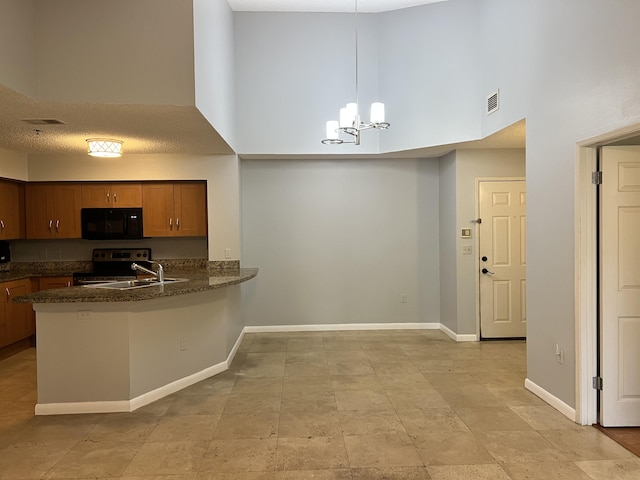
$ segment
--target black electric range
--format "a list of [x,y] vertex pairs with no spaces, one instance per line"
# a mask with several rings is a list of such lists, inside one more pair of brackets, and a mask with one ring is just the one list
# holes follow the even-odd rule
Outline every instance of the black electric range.
[[92,256],[93,263],[91,271],[77,272],[73,273],[73,285],[82,285],[114,281],[131,280],[136,278],[136,272],[131,269],[131,264],[135,262],[147,268],[151,268],[151,248],[115,248],[113,249],[94,249]]

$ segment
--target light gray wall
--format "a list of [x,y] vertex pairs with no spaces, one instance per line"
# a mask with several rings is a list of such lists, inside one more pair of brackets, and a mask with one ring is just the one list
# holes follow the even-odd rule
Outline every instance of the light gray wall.
[[38,87],[37,98],[50,101],[129,104],[194,105],[194,53],[192,0],[109,0],[108,4],[99,0],[37,0],[37,49]]
[[234,49],[233,12],[226,1],[193,0],[195,95],[195,105],[207,120],[215,126],[216,130],[230,145],[234,145],[235,141],[234,125],[235,119]]
[[391,129],[380,134],[380,151],[385,152],[458,142],[480,137],[480,115],[482,107],[481,84],[481,63],[479,35],[481,25],[478,20],[482,2],[450,0],[446,2],[383,13],[379,15],[380,26],[378,30],[380,101],[385,102]]
[[452,331],[457,332],[458,303],[457,298],[457,263],[456,240],[456,213],[457,209],[456,200],[456,152],[453,152],[439,159],[439,247],[440,260],[439,265],[440,301],[440,322]]
[[[325,124],[327,120],[338,120],[339,108],[355,100],[355,58],[353,14],[332,14],[235,12],[235,24],[238,154],[297,154],[354,152],[354,145],[332,146],[324,145],[320,142],[325,136]],[[378,23],[376,15],[364,14],[359,16],[360,46],[359,50],[361,115],[368,119],[368,104],[378,100],[377,27]],[[357,153],[378,152],[377,132],[366,132]]]
[[[423,186],[434,188],[437,180],[435,168],[419,169],[417,160],[241,160],[242,190],[243,264],[261,268],[258,278],[242,287],[246,325],[285,325],[351,323],[397,323],[433,321],[439,308],[432,292],[438,288],[438,272],[418,267],[418,229],[423,235],[419,245],[432,248],[438,244],[437,229],[428,232],[417,224],[437,217],[437,203],[434,190],[419,196],[418,189]],[[424,276],[431,272],[431,278],[424,279],[425,289],[418,285],[419,272]],[[407,295],[408,303],[400,303],[402,293]],[[432,250],[428,256],[431,263],[435,262]],[[418,198],[430,199],[418,206]]]
[[36,62],[36,2],[32,0],[0,0],[0,50],[0,84],[15,90],[27,96],[35,96],[37,91],[36,80],[37,69]]
[[[379,14],[359,14],[359,101],[363,120],[368,121],[370,102],[384,101],[392,129],[386,132],[370,131],[363,134],[359,154],[393,151],[480,138],[482,102],[480,94],[481,81],[478,7],[474,3],[451,1]],[[355,59],[353,14],[328,14],[235,12],[238,149],[239,154],[304,154],[353,152],[353,145],[328,146],[320,144],[326,120],[338,119],[338,108],[355,99]],[[441,48],[433,48],[441,42],[447,42],[446,56]]]
[[440,289],[439,274],[440,264],[439,213],[438,209],[439,203],[439,162],[435,159],[419,159],[417,167],[417,180],[418,184],[417,201],[417,258],[418,280],[418,321],[428,323],[440,323]]
[[[484,88],[499,87],[503,93],[500,110],[483,120],[483,133],[490,133],[520,118],[527,118],[527,256],[528,376],[530,380],[571,406],[575,406],[575,249],[575,167],[576,143],[597,135],[640,123],[640,60],[636,48],[640,41],[640,3],[630,0],[574,0],[563,2],[540,0],[533,2],[505,0],[484,0],[481,19],[483,26],[483,57],[492,59],[483,70]],[[554,343],[558,343],[565,349],[565,363],[555,362]]]

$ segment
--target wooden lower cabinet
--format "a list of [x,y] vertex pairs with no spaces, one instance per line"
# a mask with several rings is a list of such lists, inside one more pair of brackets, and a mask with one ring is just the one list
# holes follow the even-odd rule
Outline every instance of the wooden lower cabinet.
[[32,289],[31,279],[22,279],[13,281],[0,283],[2,301],[0,303],[0,347],[6,346],[29,337],[35,333],[35,316],[31,304],[16,304],[12,302],[13,297],[24,295],[31,293]]
[[45,290],[56,289],[70,287],[73,285],[73,278],[70,274],[69,276],[43,277],[39,277],[39,291]]

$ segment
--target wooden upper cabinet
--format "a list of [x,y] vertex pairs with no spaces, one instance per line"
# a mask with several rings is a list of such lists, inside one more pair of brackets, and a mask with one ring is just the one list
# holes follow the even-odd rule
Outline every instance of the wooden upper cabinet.
[[207,236],[207,210],[206,185],[203,183],[176,183],[173,190],[175,223],[174,228],[174,236]]
[[142,184],[143,200],[143,220],[145,237],[190,236],[207,236],[206,184],[202,182],[159,182]]
[[82,193],[80,184],[70,183],[28,183],[25,188],[26,220],[26,236],[30,239],[59,238],[81,238],[81,221],[80,214]]
[[122,183],[111,183],[94,182],[82,184],[82,208],[95,208],[108,207],[117,208],[142,207],[142,185],[138,183],[120,182]]
[[24,185],[18,182],[6,181],[2,180],[0,183],[0,239],[4,240],[24,238],[25,234],[24,211]]

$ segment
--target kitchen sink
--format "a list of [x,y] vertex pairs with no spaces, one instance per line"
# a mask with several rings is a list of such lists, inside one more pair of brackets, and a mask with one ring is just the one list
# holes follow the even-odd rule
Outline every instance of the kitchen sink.
[[124,281],[110,282],[84,285],[85,287],[96,288],[100,288],[122,290],[126,290],[164,285],[178,283],[188,281],[186,278],[165,278],[163,282],[159,282],[156,278],[143,278],[145,279],[140,279]]

